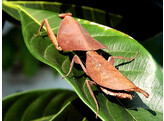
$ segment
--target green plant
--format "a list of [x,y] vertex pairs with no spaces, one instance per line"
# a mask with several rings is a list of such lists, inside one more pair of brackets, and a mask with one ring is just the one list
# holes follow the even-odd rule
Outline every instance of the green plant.
[[[117,56],[132,57],[138,50],[140,53],[137,58],[132,62],[127,64],[119,65],[124,62],[129,62],[122,60],[116,60],[116,65],[123,74],[141,88],[147,91],[151,96],[147,99],[138,93],[134,93],[134,100],[121,100],[113,97],[109,97],[102,93],[99,89],[94,86],[94,92],[98,92],[96,95],[99,105],[100,109],[99,118],[102,120],[118,121],[127,120],[129,121],[134,120],[144,121],[149,120],[154,121],[158,120],[162,120],[162,89],[162,73],[160,68],[156,62],[147,50],[134,39],[128,35],[109,27],[105,26],[86,20],[79,19],[75,19],[97,40],[109,47],[109,50],[102,50],[109,54]],[[47,35],[46,29],[43,26],[42,36],[35,37],[34,34],[36,34],[41,23],[43,19],[47,18],[55,34],[56,34],[61,20],[60,19],[57,12],[48,11],[44,9],[35,9],[28,7],[26,7],[18,2],[9,2],[3,1],[3,10],[7,12],[7,13],[21,22],[22,30],[23,35],[25,43],[29,51],[39,60],[47,64],[55,69],[63,76],[68,72],[70,63],[70,58],[73,54],[70,52],[60,52],[56,50],[54,46],[51,42]],[[73,72],[65,79],[71,85],[78,96],[90,109],[96,113],[96,106],[90,94],[85,81],[87,77],[82,70],[77,67],[73,67]],[[24,111],[29,113],[28,110],[34,110],[27,106],[34,104],[32,103],[30,104],[27,99],[36,99],[30,97],[32,93],[29,93],[29,97],[24,97],[22,101],[19,102],[19,96],[13,96],[9,98],[3,100],[3,109],[7,110],[3,114],[5,120],[11,117],[6,117],[8,114],[8,110],[10,114],[21,107],[20,103],[25,102],[27,107],[27,111]],[[39,120],[51,120],[46,117],[42,118],[41,115],[32,118],[32,116],[28,114],[25,119],[24,113],[23,116],[16,115],[23,120],[28,120],[29,118],[33,120],[40,118]],[[65,105],[60,109],[59,113],[55,114],[52,113],[52,117],[59,114],[62,115],[63,110],[65,110]],[[81,120],[90,120],[88,117],[82,116]],[[38,108],[38,109],[44,105],[42,103]],[[51,98],[55,97],[52,92]],[[16,102],[10,104],[14,99]],[[38,94],[43,92],[37,91]],[[12,109],[15,104],[16,108]],[[43,101],[41,97],[39,100]],[[74,95],[72,91],[72,95]]]

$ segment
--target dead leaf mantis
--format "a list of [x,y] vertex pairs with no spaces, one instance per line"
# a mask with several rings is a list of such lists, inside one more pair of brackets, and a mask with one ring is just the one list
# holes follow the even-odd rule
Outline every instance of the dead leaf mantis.
[[142,93],[145,97],[149,98],[149,94],[135,85],[135,84],[128,79],[112,65],[114,65],[114,59],[117,58],[121,59],[130,60],[135,59],[138,54],[138,52],[135,57],[131,58],[127,58],[120,56],[113,56],[109,57],[108,61],[106,60],[100,55],[96,52],[93,50],[96,50],[104,48],[108,49],[108,47],[107,47],[96,40],[75,20],[71,17],[72,13],[66,13],[62,14],[59,14],[59,17],[62,18],[57,35],[57,39],[55,36],[47,20],[45,18],[43,21],[39,29],[38,33],[41,35],[41,30],[45,22],[47,31],[49,37],[55,46],[57,50],[62,51],[60,50],[69,51],[87,51],[86,54],[86,68],[83,64],[80,59],[77,55],[74,55],[73,59],[72,60],[68,74],[62,78],[67,77],[70,73],[72,69],[74,62],[81,65],[83,71],[94,81],[86,80],[86,83],[91,94],[96,104],[97,109],[96,118],[99,112],[99,108],[98,103],[91,88],[92,85],[99,85],[101,90],[105,93],[109,95],[115,96],[119,98],[127,98],[132,99],[132,95],[126,92],[131,91],[136,91]]

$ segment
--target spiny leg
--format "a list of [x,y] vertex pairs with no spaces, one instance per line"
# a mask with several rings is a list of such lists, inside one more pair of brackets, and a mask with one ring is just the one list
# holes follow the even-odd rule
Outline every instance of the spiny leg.
[[72,70],[72,69],[74,62],[81,65],[82,68],[85,73],[87,73],[85,66],[83,64],[80,59],[77,55],[75,55],[72,60],[70,66],[69,72],[64,76],[62,77],[64,78],[68,76]]
[[[120,56],[112,56],[108,58],[108,62],[113,65],[114,65],[114,59],[117,58],[127,60],[131,60],[136,58],[139,53],[138,51],[135,56],[131,58],[127,58]],[[134,88],[125,90],[126,91],[136,91],[142,93],[147,99],[149,96],[149,94],[145,91],[141,89],[138,87]]]
[[147,99],[149,96],[149,94],[145,91],[141,89],[138,87],[134,88],[125,90],[126,91],[136,91],[142,93]]
[[38,34],[37,35],[33,34],[35,35],[33,36],[38,36],[39,33],[41,36],[41,30],[43,27],[45,22],[47,31],[49,37],[55,46],[57,50],[61,51],[62,49],[58,44],[58,42],[49,24],[47,19],[44,19],[40,26],[39,31],[38,29]]
[[100,87],[102,91],[108,95],[115,96],[122,99],[129,98],[131,101],[132,99],[132,98],[131,94],[126,93],[122,92],[116,92],[110,91],[102,87]]
[[98,103],[91,88],[91,86],[96,85],[98,85],[94,82],[89,80],[86,80],[86,83],[91,95],[93,98],[96,104],[97,110],[96,117],[96,119],[99,113],[99,108]]
[[113,65],[114,65],[115,59],[114,61],[115,58],[127,60],[132,60],[136,58],[139,53],[138,51],[135,56],[131,58],[127,58],[120,56],[111,56],[108,58],[108,62]]
[[[69,73],[68,71],[67,76],[66,74],[63,78],[67,77],[70,73],[72,70],[72,69],[74,62],[81,65],[82,68],[85,73],[87,73],[85,66],[83,64],[80,59],[77,55],[75,55],[72,60],[70,66]],[[97,101],[95,97],[91,88],[92,85],[96,85],[96,83],[92,81],[88,80],[86,80],[86,83],[91,95],[92,95],[93,98],[96,104],[97,110],[96,117],[96,119],[99,112],[98,102]]]

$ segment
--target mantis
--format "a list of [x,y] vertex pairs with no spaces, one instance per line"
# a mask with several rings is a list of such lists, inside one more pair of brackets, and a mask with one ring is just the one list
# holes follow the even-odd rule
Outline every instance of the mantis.
[[[44,19],[38,31],[38,32],[41,36],[41,30],[44,24],[46,24],[46,27],[48,35],[51,40],[55,46],[57,50],[62,51],[60,50],[69,51],[81,51],[96,50],[104,48],[108,49],[108,47],[107,47],[96,40],[92,37],[91,36],[76,20],[71,17],[72,14],[70,13],[66,13],[62,14],[59,14],[59,17],[62,18],[63,18],[60,24],[59,29],[57,35],[57,39],[55,36],[49,24],[47,19]],[[35,36],[37,36],[36,34]]]
[[128,98],[132,101],[132,95],[127,92],[132,91],[134,91],[142,93],[147,99],[149,96],[149,94],[135,85],[135,84],[128,79],[118,70],[114,67],[114,64],[115,58],[127,60],[132,60],[136,58],[138,54],[137,52],[134,57],[130,58],[126,58],[121,56],[112,56],[107,59],[109,60],[107,60],[96,52],[96,50],[101,49],[103,48],[108,49],[108,47],[102,44],[93,38],[76,20],[71,17],[72,13],[66,13],[62,14],[59,14],[59,17],[62,18],[57,35],[57,39],[55,36],[48,22],[48,20],[44,19],[38,31],[38,32],[41,36],[41,30],[44,24],[46,24],[46,27],[48,35],[51,40],[55,46],[57,50],[62,51],[62,50],[67,51],[86,51],[86,66],[84,66],[78,55],[74,55],[74,56],[71,62],[69,71],[63,78],[67,77],[71,72],[74,63],[79,64],[80,64],[83,70],[92,80],[86,80],[86,83],[90,93],[94,100],[96,105],[97,110],[96,117],[98,116],[99,112],[99,108],[98,103],[94,94],[91,88],[92,85],[98,85],[102,91],[108,95],[115,96],[119,98]]

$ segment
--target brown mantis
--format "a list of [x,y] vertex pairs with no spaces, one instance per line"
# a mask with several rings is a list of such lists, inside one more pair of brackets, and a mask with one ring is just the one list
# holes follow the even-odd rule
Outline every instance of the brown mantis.
[[69,51],[81,51],[96,50],[104,48],[108,49],[108,47],[107,47],[96,40],[92,37],[91,36],[76,20],[71,17],[72,14],[71,13],[67,13],[63,14],[59,14],[59,17],[63,19],[60,24],[59,29],[57,35],[57,40],[47,20],[45,18],[43,21],[38,31],[41,36],[41,30],[45,22],[46,26],[48,35],[50,39],[51,39],[57,50],[62,51],[60,50]]
[[94,50],[96,50],[104,48],[108,49],[109,48],[99,42],[93,38],[91,36],[78,22],[71,17],[72,13],[66,13],[62,14],[59,14],[59,17],[63,19],[60,24],[59,31],[58,29],[57,40],[53,32],[46,19],[44,20],[43,21],[39,29],[39,33],[41,36],[41,30],[45,22],[46,26],[48,35],[51,40],[55,46],[57,50],[62,51],[60,50],[69,51],[87,51],[86,54],[86,68],[83,64],[80,59],[77,55],[74,55],[73,59],[72,60],[68,74],[63,77],[63,78],[67,77],[70,73],[72,69],[74,62],[81,65],[83,71],[94,81],[86,80],[86,83],[91,94],[96,104],[97,109],[96,118],[99,112],[99,108],[98,103],[91,88],[92,85],[99,85],[101,90],[105,93],[109,95],[115,96],[119,98],[127,98],[132,99],[132,95],[126,92],[131,91],[136,91],[142,93],[145,97],[149,98],[149,94],[135,85],[135,84],[128,79],[112,65],[114,65],[114,59],[117,58],[121,59],[130,60],[137,58],[138,52],[135,57],[131,58],[127,58],[120,56],[113,56],[109,57],[108,61],[106,60],[100,55]]
[[[99,85],[102,91],[107,94],[113,96],[115,96],[119,98],[127,98],[132,99],[132,95],[126,92],[122,92],[123,91],[136,91],[142,93],[147,99],[149,96],[149,94],[135,85],[135,84],[128,79],[112,65],[114,65],[114,59],[117,58],[121,59],[130,60],[135,59],[138,54],[138,52],[135,57],[131,58],[126,58],[119,56],[114,56],[109,57],[108,61],[106,60],[100,55],[97,52],[93,51],[87,51],[86,54],[87,55],[86,60],[86,68],[83,64],[78,56],[76,54],[72,60],[69,72],[68,73],[65,77],[69,75],[72,69],[74,62],[81,65],[81,66],[83,70],[94,82],[89,80],[86,80],[86,83],[92,96],[93,97],[97,107],[97,112],[96,117],[98,116],[99,110],[98,103],[91,89],[91,87],[94,83],[94,85]],[[119,92],[115,92],[116,90],[121,92]]]

